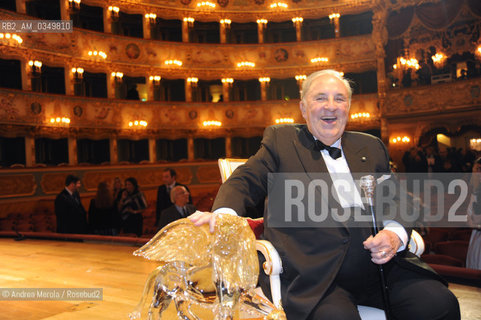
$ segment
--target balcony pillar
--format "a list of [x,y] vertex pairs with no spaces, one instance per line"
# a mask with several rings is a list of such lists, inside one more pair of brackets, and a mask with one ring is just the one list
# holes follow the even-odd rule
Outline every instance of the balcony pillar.
[[232,139],[230,135],[229,135],[225,137],[225,146],[226,158],[231,158],[232,156]]
[[68,151],[69,165],[75,166],[78,165],[77,146],[77,142],[76,137],[69,136],[68,139]]
[[385,70],[385,45],[387,44],[388,36],[388,32],[386,26],[387,16],[387,12],[382,8],[378,8],[374,11],[372,24],[373,26],[372,39],[376,47],[375,51],[377,64],[377,71],[378,93],[379,102],[381,118],[385,111],[385,101],[387,89],[387,84]]
[[32,167],[34,166],[36,162],[35,155],[35,140],[33,136],[25,136],[25,156],[26,164],[25,162],[26,167]]
[[188,159],[189,161],[193,161],[195,159],[194,144],[194,140],[193,136],[188,136],[187,141],[187,147]]
[[151,163],[155,163],[157,161],[156,154],[156,139],[152,138],[151,137],[148,141],[149,145],[149,160]]
[[31,79],[31,72],[29,64],[28,66],[28,61],[24,59],[22,59],[20,60],[21,66],[21,72],[22,86],[22,90],[25,91],[30,91],[32,90]]
[[190,30],[189,23],[191,23],[191,22],[184,20],[182,22],[182,41],[187,43],[188,42],[190,41],[190,36],[189,38]]
[[225,102],[229,102],[230,100],[230,89],[232,85],[232,84],[227,82],[223,82],[222,84],[222,88],[223,100]]
[[109,140],[110,161],[111,164],[117,164],[118,162],[118,148],[117,137],[115,136],[111,136]]
[[260,44],[264,43],[264,32],[266,24],[267,23],[261,22],[257,22],[258,28],[258,43]]
[[26,14],[26,0],[16,0],[16,9],[17,13]]

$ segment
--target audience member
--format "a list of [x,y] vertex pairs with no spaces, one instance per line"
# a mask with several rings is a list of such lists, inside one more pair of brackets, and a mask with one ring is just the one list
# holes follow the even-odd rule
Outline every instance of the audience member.
[[405,171],[408,172],[427,172],[428,170],[428,164],[425,156],[422,150],[418,148],[412,147],[405,153],[402,160],[405,167]]
[[472,193],[469,206],[468,207],[468,212],[469,222],[474,229],[473,229],[470,240],[467,254],[466,265],[467,268],[476,269],[481,269],[481,158],[479,158],[474,162],[471,180]]
[[60,233],[83,234],[88,232],[88,229],[86,212],[80,200],[79,191],[81,184],[80,179],[73,175],[67,175],[65,182],[65,187],[57,196],[55,200],[55,212],[57,220],[57,232]]
[[188,187],[176,181],[176,170],[169,168],[163,170],[162,178],[163,184],[158,187],[157,195],[156,212],[156,221],[155,225],[159,226],[161,214],[163,210],[173,205],[170,197],[170,193],[173,188],[177,186],[184,186],[189,193],[189,203],[192,203],[192,201]]
[[168,224],[179,219],[184,218],[197,211],[194,205],[188,203],[190,194],[184,186],[177,186],[172,189],[170,194],[170,198],[173,205],[163,210],[161,214],[159,225],[158,224],[159,229],[163,228]]
[[135,84],[127,91],[126,98],[128,100],[140,100],[139,94],[137,90],[137,85]]
[[119,177],[115,177],[114,179],[113,186],[113,198],[115,202],[118,202],[120,199],[123,188],[121,179]]
[[88,215],[89,224],[94,234],[105,235],[118,235],[120,224],[120,218],[111,192],[106,182],[101,182],[98,186],[96,197],[91,200]]
[[142,212],[147,208],[147,202],[142,192],[140,192],[136,178],[130,177],[125,180],[125,189],[122,191],[121,198],[118,204],[121,220],[121,227],[124,233],[135,233],[139,238],[142,234],[143,220]]

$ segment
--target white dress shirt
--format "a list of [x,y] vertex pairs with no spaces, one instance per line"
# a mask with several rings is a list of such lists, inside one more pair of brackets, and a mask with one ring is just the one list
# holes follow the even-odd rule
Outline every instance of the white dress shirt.
[[[331,147],[341,148],[342,156],[334,160],[326,149],[320,151],[332,180],[341,206],[342,208],[359,207],[364,209],[360,193],[356,187],[344,154],[342,150],[341,139],[338,139]],[[408,242],[408,238],[407,233],[403,226],[394,220],[385,220],[383,223],[384,229],[396,233],[401,241],[401,246],[398,250],[398,252],[404,250]],[[223,207],[215,210],[214,213],[232,214],[237,215],[234,209]],[[352,192],[344,192],[346,183],[350,185],[350,187],[346,189]]]

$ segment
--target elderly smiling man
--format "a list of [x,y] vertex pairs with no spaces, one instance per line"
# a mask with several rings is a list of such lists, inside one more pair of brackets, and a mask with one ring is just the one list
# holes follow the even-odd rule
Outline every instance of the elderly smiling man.
[[[264,237],[273,244],[281,256],[284,271],[281,275],[282,300],[288,319],[361,319],[355,305],[360,304],[383,308],[378,265],[383,264],[389,290],[391,315],[395,319],[460,319],[458,301],[435,272],[406,249],[411,230],[395,221],[383,221],[384,227],[374,238],[370,234],[370,229],[340,224],[338,228],[321,224],[305,227],[290,226],[276,227],[265,224]],[[234,173],[220,188],[213,207],[215,213],[246,215],[246,208],[254,206],[267,197],[268,173],[298,173],[325,172],[330,178],[325,183],[336,184],[336,174],[347,173],[352,181],[355,173],[372,173],[379,176],[390,172],[388,152],[381,140],[367,134],[345,131],[351,100],[352,91],[348,81],[334,70],[323,70],[312,74],[304,81],[301,95],[300,110],[308,125],[287,125],[273,126],[266,129],[260,150]],[[338,203],[329,201],[329,208],[342,208],[363,207],[359,192],[350,198],[337,197]],[[212,231],[215,224],[215,215],[211,213],[197,213],[191,216],[191,220],[198,225],[210,223]],[[269,214],[282,216],[283,212],[273,212]],[[324,197],[320,196],[315,201],[323,201]]]

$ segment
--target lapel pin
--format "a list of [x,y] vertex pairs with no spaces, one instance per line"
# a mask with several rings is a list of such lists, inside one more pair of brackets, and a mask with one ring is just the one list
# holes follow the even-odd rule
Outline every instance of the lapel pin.
[[364,155],[362,158],[361,156],[361,161],[364,162],[368,161],[367,160],[367,159]]

